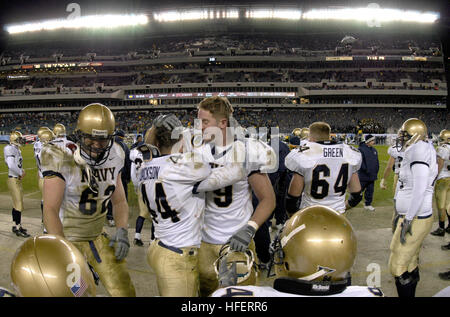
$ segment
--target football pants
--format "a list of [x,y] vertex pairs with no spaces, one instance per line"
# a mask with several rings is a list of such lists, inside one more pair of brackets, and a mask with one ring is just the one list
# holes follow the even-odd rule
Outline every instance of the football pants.
[[110,241],[106,234],[102,234],[92,241],[72,242],[85,256],[90,265],[92,266],[98,275],[100,280],[109,294],[114,297],[136,297],[135,289],[126,266],[126,261],[124,260],[118,261],[114,254],[114,249],[108,246]]
[[446,178],[444,178],[437,180],[434,193],[435,195],[436,203],[439,213],[439,220],[441,221],[445,221],[445,212],[449,212],[450,210],[450,177]]
[[199,297],[199,291],[198,256],[198,247],[192,247],[176,248],[164,245],[158,238],[151,243],[147,255],[147,260],[150,266],[156,274],[159,295],[165,297]]
[[9,190],[12,198],[13,208],[18,211],[20,211],[20,212],[24,210],[23,198],[23,194],[22,181],[17,178],[8,177],[7,184]]
[[405,271],[412,272],[418,265],[418,260],[423,241],[430,231],[433,223],[433,216],[431,216],[423,219],[413,218],[411,230],[412,234],[406,233],[406,240],[405,244],[401,244],[400,239],[401,225],[404,220],[404,218],[399,219],[390,245],[390,249],[391,251],[389,261],[389,266],[391,274],[396,277],[401,276]]

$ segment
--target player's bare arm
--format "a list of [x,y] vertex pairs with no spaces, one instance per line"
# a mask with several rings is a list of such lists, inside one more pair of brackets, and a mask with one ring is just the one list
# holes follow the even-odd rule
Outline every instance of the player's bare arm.
[[268,219],[272,212],[275,208],[275,195],[270,181],[267,174],[257,173],[253,173],[248,179],[249,184],[258,199],[259,202],[250,220],[255,222],[259,227]]
[[59,217],[59,213],[63,198],[64,194],[65,186],[65,181],[59,177],[44,177],[43,198],[43,215],[45,228],[46,228],[48,233],[58,235],[64,237],[63,228],[61,221]]
[[304,177],[298,173],[294,173],[290,183],[286,200],[286,210],[288,214],[288,216],[290,216],[296,212],[298,208],[297,207],[297,202],[303,191],[305,183],[304,182]]
[[121,179],[121,173],[119,173],[117,179],[117,183],[115,191],[111,197],[111,201],[113,206],[113,214],[117,229],[118,228],[127,228],[128,224],[129,210],[123,186]]
[[437,156],[438,173],[438,175],[439,175],[443,167],[445,162],[441,157]]
[[393,168],[393,166],[395,162],[395,158],[391,157],[389,159],[386,167],[383,174],[383,177],[380,182],[380,188],[383,189],[387,189],[387,187],[385,183],[385,181],[388,177]]

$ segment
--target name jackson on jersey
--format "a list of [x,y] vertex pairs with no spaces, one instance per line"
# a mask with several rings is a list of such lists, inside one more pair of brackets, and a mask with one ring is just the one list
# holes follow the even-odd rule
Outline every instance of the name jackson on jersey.
[[59,215],[63,226],[65,236],[72,241],[85,241],[95,239],[102,231],[106,215],[107,207],[109,201],[116,187],[118,176],[124,165],[125,154],[122,148],[114,142],[107,160],[102,164],[94,168],[90,167],[91,174],[95,182],[95,189],[90,186],[89,178],[85,168],[76,163],[73,154],[76,148],[75,144],[69,141],[65,141],[62,143],[57,143],[51,142],[43,147],[41,155],[41,162],[44,177],[59,177],[65,181],[65,189]]

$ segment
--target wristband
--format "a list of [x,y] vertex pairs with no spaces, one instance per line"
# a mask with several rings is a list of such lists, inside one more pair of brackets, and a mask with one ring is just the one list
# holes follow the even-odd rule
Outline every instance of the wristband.
[[247,225],[248,225],[254,228],[255,230],[256,231],[257,231],[259,227],[257,223],[253,221],[249,220],[247,223]]

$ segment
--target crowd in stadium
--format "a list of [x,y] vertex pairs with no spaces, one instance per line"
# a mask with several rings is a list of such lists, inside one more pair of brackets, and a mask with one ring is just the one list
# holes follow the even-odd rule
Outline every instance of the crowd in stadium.
[[[11,48],[4,53],[6,57],[18,58],[22,55],[33,57],[49,57],[56,53],[65,56],[86,56],[86,53],[94,52],[99,56],[116,56],[125,55],[134,50],[141,58],[152,54],[156,51],[163,53],[172,53],[177,52],[186,53],[186,49],[198,49],[202,51],[217,51],[232,48],[249,51],[256,50],[266,50],[270,48],[275,48],[274,54],[283,54],[318,55],[320,51],[335,51],[337,47],[344,47],[346,43],[341,43],[344,35],[337,33],[331,33],[304,35],[302,37],[286,35],[284,38],[278,34],[273,36],[266,34],[262,35],[254,34],[246,36],[241,34],[229,34],[217,36],[204,36],[184,38],[178,37],[171,38],[167,37],[157,39],[134,41],[132,45],[122,46],[106,43],[83,45],[78,42],[76,48],[66,44],[63,50],[54,43],[47,43],[46,47],[41,47],[37,50],[30,47],[19,47]],[[375,53],[381,50],[410,50],[416,47],[419,51],[434,48],[440,49],[439,41],[427,36],[422,37],[417,35],[413,38],[406,38],[400,35],[384,34],[373,35],[361,34],[351,34],[357,40],[351,43],[352,49],[369,49]],[[310,51],[309,53],[303,52],[293,52],[293,48]],[[137,58],[134,54],[128,58]]]
[[[430,133],[438,134],[450,119],[447,109],[421,109],[399,108],[359,108],[299,110],[281,109],[258,109],[235,108],[234,117],[243,127],[279,127],[281,133],[287,133],[298,127],[308,126],[314,121],[324,121],[329,123],[334,133],[357,133],[357,127],[361,127],[364,133],[395,133],[404,120],[404,118],[417,117],[426,122]],[[48,113],[40,112],[31,114],[26,113],[0,114],[0,134],[9,134],[12,129],[19,129],[24,134],[35,134],[44,121],[48,127],[58,123],[63,123],[70,132],[75,128],[77,117],[76,113]],[[115,112],[117,127],[129,133],[142,133],[151,126],[152,120],[165,111],[121,111]],[[184,126],[193,125],[197,115],[197,109],[181,110],[172,111],[177,114]]]

